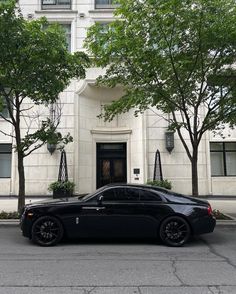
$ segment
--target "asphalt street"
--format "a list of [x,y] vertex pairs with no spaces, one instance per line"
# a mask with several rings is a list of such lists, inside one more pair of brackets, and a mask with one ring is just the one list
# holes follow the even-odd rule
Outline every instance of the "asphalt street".
[[111,294],[152,294],[157,293],[164,294],[215,294],[224,293],[236,294],[236,227],[217,227],[214,233],[193,239],[187,246],[180,248],[174,248],[166,247],[156,241],[144,240],[133,241],[127,240],[106,241],[102,240],[67,241],[55,247],[44,248],[34,245],[27,239],[21,236],[19,228],[15,226],[1,226],[0,227],[0,294],[51,294],[55,293],[60,294]]

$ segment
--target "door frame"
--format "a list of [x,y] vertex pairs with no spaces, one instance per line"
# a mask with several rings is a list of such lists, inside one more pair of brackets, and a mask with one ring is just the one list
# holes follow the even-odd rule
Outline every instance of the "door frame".
[[127,183],[131,182],[131,145],[132,129],[128,128],[110,128],[98,127],[95,129],[90,130],[90,132],[92,136],[92,156],[91,171],[92,173],[90,182],[87,183],[88,187],[88,191],[92,192],[96,190],[96,149],[97,143],[126,143],[127,153]]
[[97,143],[126,143],[127,154],[126,155],[126,159],[127,167],[126,165],[127,173],[127,182],[129,183],[131,180],[131,148],[130,143],[131,131],[128,131],[124,133],[123,132],[118,134],[112,135],[111,135],[100,133],[99,134],[95,133],[93,134],[92,147],[93,152],[92,157],[92,179],[91,185],[92,191],[96,191],[97,177],[97,166],[96,161],[97,163],[97,158],[96,153]]
[[[99,162],[99,160],[105,159],[110,160],[111,165],[110,166],[110,171],[113,172],[114,172],[114,160],[119,159],[123,159],[125,164],[124,168],[124,172],[125,182],[127,182],[127,142],[97,142],[96,145],[96,188],[98,188],[102,186],[100,185],[101,179],[99,179],[99,175],[101,178],[101,171],[100,169],[102,168]],[[117,156],[115,154],[110,154],[109,156],[109,152],[112,153],[112,150],[114,149],[108,149],[107,152],[108,154],[104,156],[100,150],[101,154],[99,157],[99,145],[103,145],[102,144],[106,145],[107,144],[122,144],[124,148],[123,148],[121,153]]]

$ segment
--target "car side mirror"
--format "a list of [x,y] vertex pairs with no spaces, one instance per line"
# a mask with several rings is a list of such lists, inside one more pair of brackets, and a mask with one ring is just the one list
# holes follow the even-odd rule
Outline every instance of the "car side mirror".
[[102,205],[103,199],[103,195],[99,195],[99,198],[98,196],[97,201],[98,205]]

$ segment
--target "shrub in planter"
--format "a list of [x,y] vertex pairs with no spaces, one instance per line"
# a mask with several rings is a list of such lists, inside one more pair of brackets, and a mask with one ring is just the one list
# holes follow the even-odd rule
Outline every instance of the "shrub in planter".
[[56,181],[52,183],[49,186],[48,190],[53,192],[53,198],[58,198],[69,197],[73,196],[73,193],[75,185],[74,182],[68,181]]
[[171,190],[172,186],[172,183],[170,181],[166,180],[151,180],[147,181],[148,186],[149,185],[156,186],[164,188]]
[[9,212],[1,211],[0,214],[0,219],[19,219],[19,213],[15,211]]

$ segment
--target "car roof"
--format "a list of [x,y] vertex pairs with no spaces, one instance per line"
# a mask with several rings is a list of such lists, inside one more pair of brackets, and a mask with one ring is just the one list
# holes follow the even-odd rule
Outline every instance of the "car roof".
[[205,205],[209,203],[205,200],[199,199],[189,196],[174,192],[175,191],[168,190],[164,188],[156,186],[143,184],[123,183],[111,183],[113,184],[109,184],[103,187],[104,189],[114,187],[121,187],[138,188],[151,189],[158,192],[160,192],[162,193],[158,195],[161,196],[163,199],[163,197],[168,201],[178,203],[190,203],[201,204]]
[[117,187],[128,187],[133,188],[131,187],[136,188],[145,188],[157,190],[161,192],[161,191],[164,192],[169,191],[164,188],[156,186],[144,184],[125,183],[110,183],[112,184],[105,185],[104,188]]

